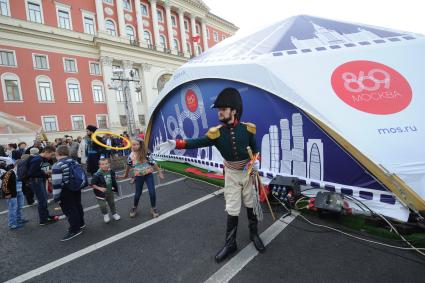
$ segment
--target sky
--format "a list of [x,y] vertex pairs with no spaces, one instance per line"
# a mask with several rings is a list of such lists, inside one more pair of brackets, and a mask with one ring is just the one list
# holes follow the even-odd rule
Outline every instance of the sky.
[[209,7],[211,12],[233,23],[241,29],[237,33],[238,36],[247,35],[266,26],[293,16],[302,14],[307,15],[343,21],[379,26],[404,31],[425,34],[425,1],[421,0],[324,0],[262,0],[258,1],[248,0],[203,0],[205,4]]

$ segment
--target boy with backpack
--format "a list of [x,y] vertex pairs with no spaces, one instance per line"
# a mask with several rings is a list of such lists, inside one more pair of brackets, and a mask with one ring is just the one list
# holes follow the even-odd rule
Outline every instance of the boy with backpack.
[[55,202],[59,202],[63,212],[67,218],[70,226],[67,232],[61,240],[62,241],[67,241],[81,234],[84,227],[85,229],[84,214],[81,202],[81,189],[87,186],[88,184],[87,176],[81,166],[73,159],[69,155],[69,147],[66,145],[60,145],[55,151],[57,161],[53,166],[52,171],[53,197]]
[[116,180],[116,176],[115,171],[111,170],[110,167],[109,159],[103,158],[99,160],[99,168],[97,172],[93,174],[93,176],[91,184],[93,188],[93,191],[97,199],[99,207],[104,217],[104,222],[106,223],[110,222],[109,214],[107,208],[107,203],[109,207],[113,218],[116,221],[120,220],[120,216],[116,212],[114,197],[114,192],[118,194],[118,186]]
[[3,174],[2,179],[1,191],[3,198],[7,199],[8,209],[8,225],[10,229],[14,230],[22,227],[22,225],[29,221],[22,218],[22,209],[24,202],[24,198],[22,190],[22,182],[18,179],[16,174],[17,166],[20,161],[19,160],[15,166],[9,166],[8,171]]

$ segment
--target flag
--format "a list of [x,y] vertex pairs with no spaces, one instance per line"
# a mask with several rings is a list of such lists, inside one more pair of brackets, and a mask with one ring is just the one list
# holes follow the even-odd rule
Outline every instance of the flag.
[[199,43],[200,41],[200,35],[195,35],[193,36],[192,37],[192,41],[195,43]]

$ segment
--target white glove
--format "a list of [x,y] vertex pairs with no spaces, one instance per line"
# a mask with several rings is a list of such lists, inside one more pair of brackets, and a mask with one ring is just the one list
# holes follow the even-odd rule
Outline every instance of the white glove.
[[259,160],[255,160],[253,164],[253,170],[258,171],[259,171],[260,164]]
[[156,147],[156,150],[158,154],[168,154],[173,150],[176,148],[176,141],[174,140],[169,140],[160,144]]

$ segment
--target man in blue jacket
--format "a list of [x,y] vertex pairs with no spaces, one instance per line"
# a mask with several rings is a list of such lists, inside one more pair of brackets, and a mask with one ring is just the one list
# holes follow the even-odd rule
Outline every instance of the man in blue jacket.
[[50,165],[49,161],[52,160],[55,155],[55,148],[52,146],[46,146],[39,155],[33,157],[29,162],[28,177],[29,177],[30,185],[37,198],[38,202],[38,206],[39,220],[40,225],[47,225],[56,222],[59,218],[56,216],[51,216],[48,210],[47,205],[47,200],[48,196],[46,188],[46,181],[51,175]]

